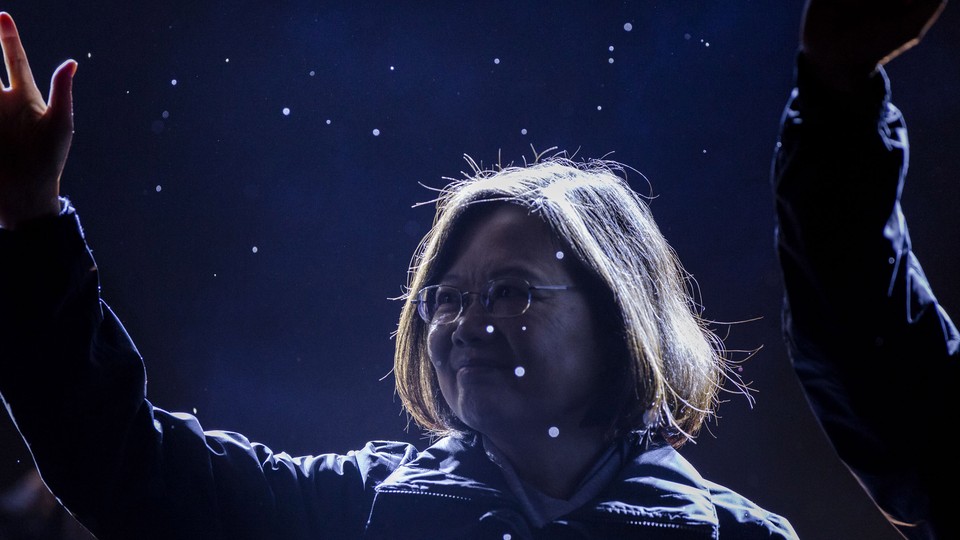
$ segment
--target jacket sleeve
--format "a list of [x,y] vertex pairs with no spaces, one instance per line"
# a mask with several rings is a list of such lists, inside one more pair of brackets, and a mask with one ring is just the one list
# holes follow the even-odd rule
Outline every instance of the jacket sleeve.
[[948,514],[958,467],[950,446],[940,437],[951,427],[953,412],[947,397],[956,393],[959,337],[953,323],[934,296],[913,251],[899,200],[908,163],[907,131],[900,111],[889,102],[889,82],[882,69],[854,93],[839,95],[818,84],[799,55],[796,86],[783,115],[773,172],[777,215],[777,245],[786,291],[782,320],[787,346],[796,372],[812,408],[838,454],[893,525],[908,538],[960,538],[959,522]]
[[97,269],[72,208],[65,199],[63,214],[18,231],[0,231],[0,392],[48,487],[73,514],[100,539],[231,539],[316,538],[319,530],[338,538],[351,538],[362,532],[373,496],[373,483],[410,455],[410,448],[369,445],[357,453],[300,458],[275,453],[232,432],[204,432],[194,417],[155,409],[145,396],[145,376],[140,354],[109,307],[100,299]]

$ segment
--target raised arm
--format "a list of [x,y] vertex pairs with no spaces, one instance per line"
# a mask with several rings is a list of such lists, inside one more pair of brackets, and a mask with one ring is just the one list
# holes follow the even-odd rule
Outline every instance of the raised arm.
[[71,79],[77,64],[67,60],[54,73],[49,100],[45,103],[35,85],[13,19],[5,13],[0,14],[0,32],[10,85],[0,96],[0,383],[0,396],[27,444],[45,483],[64,505],[100,539],[307,539],[321,534],[341,539],[360,535],[374,497],[372,486],[405,456],[408,448],[395,444],[387,450],[371,445],[349,456],[328,455],[296,459],[228,432],[204,432],[194,416],[164,412],[146,400],[146,378],[141,356],[120,321],[100,298],[99,273],[71,204],[57,194],[72,135]]
[[906,127],[899,110],[890,103],[888,81],[882,65],[919,42],[943,8],[941,0],[810,0],[806,6],[797,69],[797,86],[784,113],[774,170],[778,223],[778,250],[785,283],[784,329],[791,360],[816,415],[840,457],[888,519],[906,538],[958,538],[960,529],[952,514],[949,481],[959,470],[948,446],[938,440],[953,418],[948,397],[955,392],[960,342],[955,326],[935,298],[913,253],[900,199],[909,159]]
[[44,101],[34,79],[14,21],[8,13],[2,12],[0,16],[0,39],[9,83],[0,94],[0,228],[15,229],[30,221],[41,217],[58,215],[60,209],[59,196],[59,181],[68,155],[73,133],[72,94],[72,79],[78,64],[72,60],[65,61],[57,68],[52,76],[48,101]]

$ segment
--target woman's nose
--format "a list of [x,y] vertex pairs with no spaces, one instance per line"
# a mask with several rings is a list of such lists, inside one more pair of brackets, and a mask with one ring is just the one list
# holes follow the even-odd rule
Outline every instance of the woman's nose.
[[453,323],[457,326],[452,334],[452,339],[455,345],[462,346],[479,341],[490,335],[489,328],[489,315],[483,304],[478,293],[469,293],[464,295],[462,311],[458,320]]

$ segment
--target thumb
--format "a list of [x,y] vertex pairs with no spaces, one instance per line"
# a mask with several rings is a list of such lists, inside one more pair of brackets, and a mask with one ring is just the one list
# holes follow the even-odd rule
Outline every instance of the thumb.
[[64,62],[56,69],[51,79],[50,92],[48,102],[48,112],[52,121],[58,124],[65,123],[72,127],[72,80],[78,66],[77,62],[71,59]]

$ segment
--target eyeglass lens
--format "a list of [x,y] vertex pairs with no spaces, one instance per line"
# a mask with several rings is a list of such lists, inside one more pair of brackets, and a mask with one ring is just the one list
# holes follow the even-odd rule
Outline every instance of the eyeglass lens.
[[431,323],[440,324],[452,322],[458,318],[464,307],[464,298],[471,295],[479,295],[481,303],[488,313],[495,317],[510,317],[522,315],[530,305],[530,284],[524,280],[515,278],[505,278],[490,281],[482,292],[462,292],[456,287],[445,285],[426,287],[418,294],[418,307],[422,318]]

